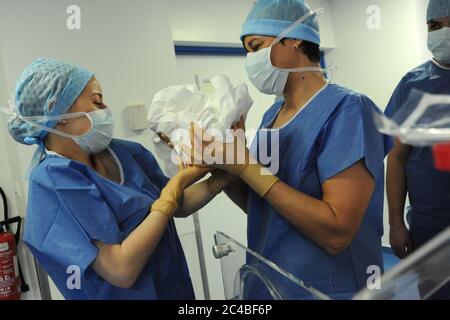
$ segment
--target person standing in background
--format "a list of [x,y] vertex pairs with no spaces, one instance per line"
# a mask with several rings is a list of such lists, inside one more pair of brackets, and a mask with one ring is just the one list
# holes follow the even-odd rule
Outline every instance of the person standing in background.
[[[450,174],[436,170],[434,166],[432,151],[429,147],[421,148],[405,145],[397,140],[394,148],[388,158],[387,183],[387,193],[389,206],[390,238],[390,244],[396,256],[402,259],[450,226]],[[414,89],[433,94],[450,94],[450,0],[430,0],[427,13],[428,35],[428,47],[434,57],[406,74],[397,87],[387,107],[385,114],[390,117],[397,113],[404,104],[410,93]],[[404,217],[405,201],[408,194],[411,206],[407,216],[409,224],[409,229],[407,228]],[[450,298],[450,287],[439,293],[433,297],[441,300]]]

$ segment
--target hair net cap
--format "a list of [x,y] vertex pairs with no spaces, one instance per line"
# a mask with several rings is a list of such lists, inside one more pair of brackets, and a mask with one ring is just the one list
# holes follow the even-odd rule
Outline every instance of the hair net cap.
[[[25,117],[40,116],[55,116],[67,113],[70,108],[82,92],[88,83],[93,77],[92,73],[78,66],[54,59],[50,58],[39,58],[24,69],[17,82],[15,101],[18,113]],[[18,118],[14,118],[8,122],[8,129],[10,134],[17,142],[28,145],[37,144],[41,144],[48,133],[44,130],[35,127],[25,122]],[[56,127],[57,121],[43,123],[44,126],[52,128]]]
[[427,21],[430,21],[434,19],[439,18],[450,16],[450,0],[430,0],[427,12]]
[[[246,35],[251,35],[270,36],[277,37],[295,22],[306,14],[311,10],[304,0],[259,0],[254,6],[247,18],[243,26],[243,30],[241,36],[242,41]],[[321,45],[319,25],[317,16],[312,16],[285,37],[289,38],[308,41],[316,44]]]

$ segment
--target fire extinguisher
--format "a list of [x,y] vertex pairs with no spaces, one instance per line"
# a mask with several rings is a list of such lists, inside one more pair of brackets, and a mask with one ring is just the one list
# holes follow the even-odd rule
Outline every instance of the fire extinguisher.
[[[21,297],[21,293],[29,291],[29,287],[24,280],[22,271],[18,260],[17,251],[17,247],[16,245],[20,239],[20,234],[22,218],[18,217],[8,219],[8,208],[5,192],[0,187],[0,194],[3,200],[3,204],[5,221],[0,222],[0,300],[19,300]],[[17,224],[17,230],[15,235],[10,230],[10,224]]]

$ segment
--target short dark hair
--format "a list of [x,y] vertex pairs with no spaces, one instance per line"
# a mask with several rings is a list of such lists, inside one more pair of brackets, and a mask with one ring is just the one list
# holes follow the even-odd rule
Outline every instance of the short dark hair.
[[300,49],[302,53],[306,55],[311,62],[316,63],[320,63],[321,59],[320,47],[316,44],[308,41],[302,41],[302,42],[299,49]]
[[[299,50],[305,55],[306,55],[309,60],[313,63],[320,63],[321,61],[321,56],[320,49],[319,45],[316,44],[308,41],[302,40]],[[286,39],[282,39],[281,42],[284,46],[284,40]]]

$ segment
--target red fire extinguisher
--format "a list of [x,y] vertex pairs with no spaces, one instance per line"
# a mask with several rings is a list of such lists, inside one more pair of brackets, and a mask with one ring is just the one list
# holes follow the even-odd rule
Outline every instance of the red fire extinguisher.
[[[25,282],[18,258],[16,245],[20,239],[20,234],[22,218],[20,217],[8,218],[8,208],[6,196],[3,190],[0,187],[0,194],[3,200],[4,217],[5,221],[0,222],[0,300],[19,300],[21,297],[21,293],[29,291],[29,287]],[[10,225],[17,224],[16,234],[13,234],[10,230]]]
[[17,250],[16,246],[15,235],[9,232],[1,226],[0,229],[0,300],[20,300],[21,296],[21,284],[17,256]]
[[441,171],[450,172],[450,144],[448,143],[446,144],[441,144],[433,146],[433,150],[435,162],[435,168]]

